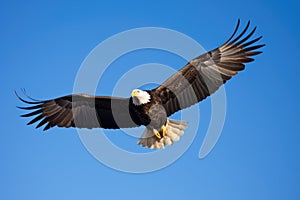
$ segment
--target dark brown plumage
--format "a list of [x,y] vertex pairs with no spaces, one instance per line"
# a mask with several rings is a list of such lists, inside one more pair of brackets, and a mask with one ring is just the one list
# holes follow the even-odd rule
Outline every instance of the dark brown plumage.
[[251,56],[257,55],[263,52],[259,51],[253,51],[264,46],[264,44],[258,45],[250,46],[262,38],[262,36],[249,41],[247,40],[254,34],[256,27],[247,35],[243,38],[250,25],[250,20],[247,24],[244,30],[235,38],[234,37],[240,25],[240,20],[238,23],[233,34],[223,45],[192,60],[188,63],[180,70],[163,83],[162,85],[155,89],[156,93],[160,97],[168,115],[169,116],[177,111],[190,106],[204,99],[213,93],[222,85],[240,71],[244,70],[245,66],[244,63],[255,61]]
[[[101,127],[106,128],[128,128],[137,126],[131,119],[129,111],[129,99],[125,98],[121,98],[98,96],[97,97],[88,95],[70,95],[50,100],[42,101],[32,101],[30,102],[23,99],[17,94],[16,94],[20,100],[24,102],[24,103],[33,104],[33,106],[27,107],[17,107],[26,110],[34,110],[34,111],[20,116],[27,117],[36,116],[27,124],[29,125],[41,120],[36,127],[37,129],[45,124],[44,131],[54,126],[70,128],[68,127],[91,128]],[[114,115],[118,115],[120,117],[114,117]],[[111,109],[113,105],[114,109]]]
[[[240,71],[244,70],[246,63],[254,61],[252,57],[261,53],[258,49],[264,46],[264,44],[254,45],[263,37],[258,37],[254,39],[250,39],[256,30],[256,27],[246,35],[250,25],[249,21],[245,28],[240,34],[236,36],[241,21],[239,21],[231,37],[222,45],[215,49],[197,57],[189,62],[181,69],[158,87],[152,90],[146,91],[151,98],[149,102],[139,105],[134,104],[132,97],[128,98],[124,98],[97,96],[93,96],[81,94],[70,95],[44,101],[38,101],[31,99],[32,101],[23,100],[17,93],[18,98],[25,103],[33,105],[29,107],[20,107],[18,108],[33,111],[21,117],[29,117],[36,116],[27,125],[39,122],[36,128],[45,125],[44,130],[48,129],[55,126],[62,127],[97,128],[97,127],[117,129],[118,128],[126,128],[144,125],[148,128],[159,130],[163,126],[168,124],[167,117],[180,110],[188,107],[204,99],[212,94],[222,85]],[[178,126],[178,122],[170,122],[174,127]],[[181,127],[180,132],[187,126]],[[157,137],[155,141],[161,140]],[[147,142],[143,140],[139,143]],[[156,110],[150,110],[155,107]]]

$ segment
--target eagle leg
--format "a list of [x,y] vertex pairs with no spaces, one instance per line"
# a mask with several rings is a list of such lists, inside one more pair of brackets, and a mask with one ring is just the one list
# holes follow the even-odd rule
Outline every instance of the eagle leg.
[[161,128],[160,132],[157,131],[157,129],[153,129],[153,132],[155,136],[159,139],[160,139],[166,136],[167,132],[167,128],[166,125],[163,125]]
[[159,132],[155,129],[153,129],[153,132],[155,136],[159,139],[161,139],[161,136]]
[[164,124],[161,128],[161,130],[163,137],[165,137],[167,133],[167,128]]

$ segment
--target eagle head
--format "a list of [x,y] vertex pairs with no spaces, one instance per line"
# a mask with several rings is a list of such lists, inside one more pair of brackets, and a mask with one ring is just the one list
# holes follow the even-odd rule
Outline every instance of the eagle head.
[[145,104],[149,102],[150,102],[151,97],[149,93],[146,91],[145,91],[138,89],[134,89],[131,94],[132,98],[133,104],[138,106],[139,105]]

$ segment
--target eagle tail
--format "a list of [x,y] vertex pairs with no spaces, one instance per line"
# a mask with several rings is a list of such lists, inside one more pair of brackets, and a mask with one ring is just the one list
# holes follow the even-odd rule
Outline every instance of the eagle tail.
[[137,143],[138,145],[142,145],[143,147],[147,147],[151,149],[155,148],[156,149],[164,148],[165,146],[166,145],[171,146],[174,142],[179,141],[180,137],[184,134],[184,131],[187,127],[188,122],[184,121],[174,120],[167,119],[167,121],[164,127],[160,130],[159,134],[161,135],[161,138],[159,138],[153,133],[154,131],[150,128],[146,128],[140,139],[139,139]]

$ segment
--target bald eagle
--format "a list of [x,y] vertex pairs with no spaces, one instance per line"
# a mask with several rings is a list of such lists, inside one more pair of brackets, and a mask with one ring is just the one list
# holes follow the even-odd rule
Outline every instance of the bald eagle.
[[59,127],[95,128],[115,129],[145,126],[146,128],[141,137],[137,143],[145,147],[158,149],[170,145],[179,140],[187,126],[187,122],[169,119],[168,117],[179,110],[186,108],[201,101],[211,95],[222,85],[240,71],[244,70],[246,63],[254,61],[252,57],[263,52],[256,50],[264,46],[264,44],[256,44],[263,36],[251,39],[257,27],[248,32],[250,20],[238,36],[237,34],[240,24],[240,20],[238,20],[237,26],[229,39],[222,45],[215,49],[197,57],[188,62],[185,66],[159,86],[151,90],[143,90],[137,89],[133,90],[130,98],[124,98],[105,96],[94,96],[83,94],[74,94],[48,100],[38,101],[33,99],[28,96],[28,100],[23,99],[16,93],[17,97],[26,104],[32,104],[27,107],[18,107],[25,110],[30,110],[31,112],[21,115],[23,117],[30,117],[35,116],[27,125],[39,122],[35,128],[45,125],[44,130],[57,126]]

